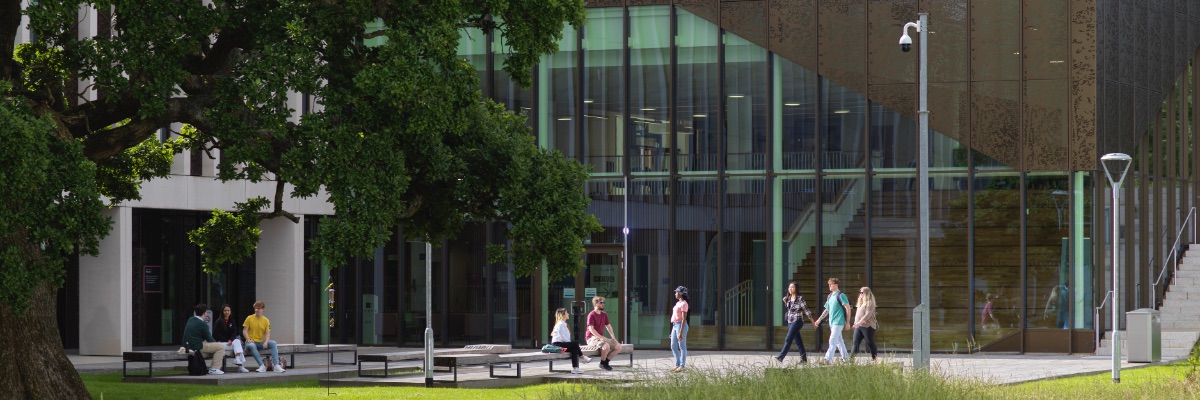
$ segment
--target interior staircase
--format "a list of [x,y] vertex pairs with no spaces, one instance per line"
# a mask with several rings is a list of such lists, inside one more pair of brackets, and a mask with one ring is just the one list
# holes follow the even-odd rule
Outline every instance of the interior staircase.
[[[1200,251],[1195,252],[1189,251],[1182,257],[1176,277],[1166,291],[1160,310],[1161,330],[1161,355],[1163,360],[1187,358],[1192,348],[1200,337]],[[1096,355],[1111,355],[1112,348],[1110,336],[1102,339]],[[1126,335],[1123,331],[1121,337],[1122,354],[1127,354]],[[1200,245],[1192,244],[1189,249],[1200,249]]]

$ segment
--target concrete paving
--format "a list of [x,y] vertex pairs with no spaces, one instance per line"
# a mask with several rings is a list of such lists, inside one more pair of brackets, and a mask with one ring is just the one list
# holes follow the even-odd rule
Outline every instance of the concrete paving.
[[[993,384],[1008,384],[1111,371],[1111,359],[1107,356],[1083,355],[1010,354],[979,353],[975,354],[935,354],[930,358],[934,372],[948,377],[973,380]],[[333,365],[328,367],[326,354],[299,354],[296,367],[283,373],[238,373],[228,368],[226,374],[193,377],[181,373],[185,363],[166,363],[155,366],[155,378],[127,377],[126,382],[181,383],[223,385],[297,381],[314,379],[333,386],[424,386],[424,375],[419,370],[421,361],[394,363],[391,370],[403,372],[388,378],[358,378],[356,366]],[[487,367],[460,368],[457,383],[439,382],[435,386],[473,388],[507,387],[568,380],[632,381],[667,378],[673,365],[671,352],[663,350],[638,350],[631,366],[627,357],[620,356],[611,363],[615,371],[601,370],[596,361],[581,366],[584,373],[579,375],[548,371],[547,362],[527,363],[522,366],[521,379],[507,378],[491,378]],[[775,352],[691,351],[688,358],[688,369],[708,372],[724,370],[754,371],[784,367],[819,368],[823,354],[809,353],[809,364],[800,364],[794,351],[783,364],[772,359]],[[80,373],[108,373],[121,371],[120,357],[100,357],[68,355]],[[907,354],[880,355],[883,362],[911,366],[911,357]],[[366,354],[418,349],[400,349],[389,347],[362,347],[359,352]],[[130,371],[142,374],[146,371],[145,364],[131,364]],[[436,372],[435,380],[451,381],[452,373]],[[1136,368],[1152,364],[1123,362],[1122,369]],[[515,369],[497,367],[497,374],[515,375]],[[570,363],[556,361],[555,370],[569,369]],[[855,362],[866,363],[870,358],[860,355]],[[1165,357],[1161,363],[1169,363],[1178,359]],[[371,372],[380,373],[382,368],[370,368]]]

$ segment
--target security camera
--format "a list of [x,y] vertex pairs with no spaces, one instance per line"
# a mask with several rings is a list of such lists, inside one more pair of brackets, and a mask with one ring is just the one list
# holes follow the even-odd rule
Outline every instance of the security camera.
[[912,40],[910,36],[906,33],[900,38],[899,42],[902,52],[909,52],[912,47]]

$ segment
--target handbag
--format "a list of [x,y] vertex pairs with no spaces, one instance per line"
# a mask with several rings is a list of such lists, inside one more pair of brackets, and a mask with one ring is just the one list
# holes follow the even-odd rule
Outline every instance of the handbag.
[[546,353],[560,353],[565,351],[565,349],[561,347],[551,344],[546,344],[541,348],[541,352]]

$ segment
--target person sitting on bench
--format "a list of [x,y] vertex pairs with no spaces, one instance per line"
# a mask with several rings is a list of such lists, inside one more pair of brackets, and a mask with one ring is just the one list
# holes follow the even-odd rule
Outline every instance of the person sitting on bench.
[[247,317],[243,323],[243,334],[248,340],[245,347],[260,365],[256,372],[265,372],[267,368],[259,352],[259,348],[269,349],[271,355],[268,361],[274,363],[273,371],[278,372],[285,372],[278,354],[278,347],[275,341],[270,340],[270,322],[268,318],[263,315],[265,308],[265,303],[261,301],[256,301],[253,306],[254,308],[254,314]]
[[556,324],[553,329],[551,339],[553,345],[566,349],[569,353],[573,368],[570,373],[573,374],[583,374],[579,367],[579,362],[581,355],[585,364],[592,360],[587,356],[583,356],[581,348],[575,341],[571,340],[571,335],[566,322],[569,316],[565,308],[558,308],[555,314],[556,320]]
[[[586,319],[587,327],[587,333],[585,337],[588,344],[599,349],[600,363],[600,368],[611,371],[612,369],[608,362],[617,355],[621,351],[621,346],[611,325],[608,316],[605,311],[605,298],[601,296],[595,296],[592,300],[594,310],[589,313]],[[606,330],[610,336],[610,338],[603,337]]]
[[226,303],[222,308],[222,315],[213,324],[213,337],[219,342],[224,343],[225,351],[233,351],[235,355],[235,364],[240,372],[249,372],[243,365],[245,361],[244,352],[244,347],[238,326],[232,315],[231,307]]
[[184,346],[191,351],[197,351],[202,354],[211,355],[212,359],[208,374],[220,375],[224,373],[219,367],[222,363],[225,354],[224,346],[215,340],[209,330],[208,323],[204,318],[208,310],[208,306],[202,303],[194,306],[194,313],[193,317],[189,318],[184,328],[183,337]]

